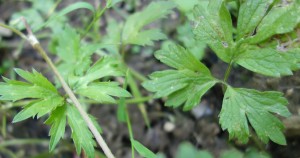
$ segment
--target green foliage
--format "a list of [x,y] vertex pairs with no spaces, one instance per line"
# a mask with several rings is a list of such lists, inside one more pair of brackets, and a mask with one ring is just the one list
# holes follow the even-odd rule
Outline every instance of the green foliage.
[[4,78],[5,82],[1,82],[0,86],[0,90],[1,100],[12,101],[17,101],[23,99],[34,99],[28,104],[24,107],[24,109],[15,116],[13,122],[18,122],[37,115],[37,119],[38,118],[50,112],[64,103],[64,98],[60,96],[58,92],[54,86],[43,76],[39,73],[33,69],[33,73],[28,72],[20,69],[14,69],[18,74],[28,82],[17,81],[15,80],[11,80]]
[[50,117],[44,122],[48,125],[51,125],[51,128],[49,133],[51,137],[50,140],[49,147],[50,151],[53,151],[55,147],[58,143],[60,139],[64,136],[66,123],[66,106],[62,106],[57,108],[50,114]]
[[85,122],[82,118],[77,109],[73,106],[67,106],[67,116],[68,122],[71,128],[72,132],[72,138],[74,142],[78,156],[81,152],[81,148],[83,149],[88,157],[89,158],[93,158],[94,156],[94,146],[96,145],[93,139],[93,135],[92,134],[89,130]]
[[237,88],[233,88],[226,83],[231,68],[233,64],[237,64],[251,71],[272,77],[279,77],[293,74],[292,71],[299,69],[299,49],[291,47],[284,48],[273,44],[267,44],[266,40],[271,38],[273,35],[287,33],[292,31],[300,21],[299,14],[299,0],[295,0],[288,3],[268,1],[259,1],[251,0],[241,2],[237,19],[237,30],[233,27],[231,17],[225,1],[219,0],[211,0],[206,7],[204,3],[197,5],[194,9],[194,28],[193,32],[197,40],[206,43],[216,54],[223,61],[229,63],[229,67],[226,73],[223,81],[217,80],[211,75],[209,70],[189,52],[190,47],[186,50],[180,46],[171,45],[169,49],[162,50],[155,52],[155,57],[162,62],[177,70],[168,70],[156,72],[150,75],[150,80],[143,83],[143,86],[150,91],[155,93],[154,97],[168,97],[165,105],[177,107],[184,103],[184,109],[189,110],[198,104],[202,96],[213,86],[218,82],[223,84],[224,95],[222,109],[220,115],[220,123],[223,129],[228,131],[231,139],[236,138],[241,142],[246,143],[250,135],[248,121],[254,129],[260,139],[266,144],[270,138],[273,142],[283,145],[287,143],[282,132],[284,128],[282,123],[274,114],[288,117],[290,114],[286,106],[288,103],[282,93],[271,91],[262,92],[250,89]]
[[189,110],[198,104],[202,96],[217,82],[211,75],[208,68],[203,64],[196,59],[191,53],[182,47],[178,45],[170,45],[169,50],[161,50],[156,52],[155,55],[159,60],[167,65],[178,70],[167,70],[153,73],[150,77],[152,81],[147,81],[143,83],[143,86],[150,91],[157,93],[153,96],[157,98],[161,97],[168,96],[169,97],[165,105],[170,106],[177,107],[185,102],[184,106],[184,110]]
[[146,158],[156,158],[156,156],[153,152],[148,149],[143,145],[137,141],[135,140],[131,140],[133,146],[136,151],[142,156]]
[[187,143],[181,143],[178,149],[177,150],[175,158],[187,158],[185,157],[192,158],[213,158],[213,157],[208,151],[202,150],[197,150],[192,144],[185,142]]
[[156,2],[153,2],[143,10],[134,14],[129,17],[128,18],[124,26],[122,34],[122,38],[123,44],[135,44],[144,46],[145,45],[153,45],[153,41],[159,40],[166,39],[166,36],[157,29],[154,29],[142,30],[142,28],[152,22],[164,17],[171,12],[171,9],[175,7],[173,3],[172,2],[164,1],[160,1]]
[[232,88],[228,86],[223,100],[223,105],[222,110],[220,114],[220,122],[224,131],[226,128],[229,132],[231,138],[235,137],[244,143],[248,141],[249,134],[248,120],[252,126],[261,140],[266,143],[270,139],[275,142],[279,144],[285,145],[286,143],[284,136],[281,131],[284,127],[280,120],[270,113],[274,113],[286,117],[290,116],[288,109],[284,106],[289,102],[284,98],[282,93],[278,92],[269,91],[265,92],[260,92],[255,90],[238,88]]

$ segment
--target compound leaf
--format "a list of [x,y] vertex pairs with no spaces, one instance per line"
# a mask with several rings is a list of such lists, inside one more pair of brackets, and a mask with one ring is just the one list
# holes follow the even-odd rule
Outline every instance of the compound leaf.
[[82,148],[85,152],[85,153],[88,157],[89,158],[93,158],[95,157],[95,153],[94,146],[96,145],[93,139],[93,135],[92,134],[89,130],[85,122],[82,118],[82,117],[78,111],[74,106],[67,106],[67,119],[72,131],[72,135],[71,136],[75,145],[77,154],[80,155]]
[[53,151],[55,147],[61,138],[64,136],[66,123],[66,105],[58,107],[50,114],[50,116],[45,122],[46,124],[51,125],[51,128],[49,133],[51,137],[50,140],[49,147],[50,151]]
[[255,30],[257,26],[265,15],[269,7],[273,2],[273,0],[267,1],[248,0],[242,4],[239,10],[238,20],[237,29],[237,38],[238,40],[242,38],[246,37],[254,33]]
[[[149,45],[153,45],[153,41],[158,40],[164,39],[167,37],[158,30],[153,30],[141,31],[142,28],[152,22],[164,17],[172,11],[170,10],[175,7],[174,3],[166,1],[160,1],[158,2],[153,2],[142,11],[136,13],[130,16],[127,20],[123,29],[122,38],[123,43],[128,44]],[[146,37],[148,38],[143,38]]]
[[282,93],[270,91],[262,92],[250,89],[237,88],[233,88],[228,86],[224,96],[222,108],[220,115],[220,123],[223,130],[228,130],[230,138],[236,138],[245,144],[248,140],[249,134],[248,120],[252,126],[261,140],[266,143],[270,139],[276,143],[283,145],[286,144],[286,141],[282,131],[284,127],[281,121],[271,113],[274,113],[286,117],[290,116],[290,113],[285,105],[289,104],[285,98],[284,98]]
[[263,19],[256,29],[256,33],[250,40],[251,43],[258,43],[276,34],[281,34],[289,32],[293,30],[297,25],[300,21],[299,15],[300,13],[299,6],[300,8],[300,1],[298,0],[293,1],[295,2],[291,2],[288,4],[279,4],[275,5]]
[[33,69],[33,73],[28,72],[20,69],[14,69],[18,74],[28,82],[24,82],[13,80],[11,80],[4,78],[5,82],[0,83],[0,96],[1,94],[0,100],[8,100],[15,101],[23,99],[35,99],[25,106],[24,109],[15,116],[13,122],[18,122],[37,115],[38,118],[50,112],[56,108],[56,107],[60,106],[64,103],[64,99],[59,94],[55,87],[41,74],[34,70]]
[[299,61],[299,56],[298,59],[293,57],[296,57],[294,56],[288,52],[281,52],[271,48],[262,48],[258,49],[252,49],[254,50],[249,49],[239,56],[236,62],[240,65],[254,72],[269,76],[275,77],[279,77],[283,75],[293,75],[292,70],[296,68],[298,66],[296,66]]
[[196,39],[204,42],[208,44],[211,49],[216,53],[219,58],[226,62],[229,62],[232,55],[232,51],[230,51],[232,47],[233,43],[232,32],[232,23],[230,14],[222,0],[212,0],[204,10],[204,7],[199,5],[194,8],[194,32]]

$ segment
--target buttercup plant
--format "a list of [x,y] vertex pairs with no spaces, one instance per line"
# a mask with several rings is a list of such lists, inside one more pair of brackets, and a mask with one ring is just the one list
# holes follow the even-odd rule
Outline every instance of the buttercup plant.
[[[290,75],[300,68],[300,48],[292,43],[285,45],[274,45],[274,36],[293,32],[300,22],[300,0],[287,1],[270,0],[266,1],[248,0],[225,1],[221,0],[201,1],[194,0],[186,1],[177,0],[153,2],[143,9],[127,17],[122,24],[110,19],[107,29],[107,34],[104,39],[90,35],[99,30],[96,21],[110,8],[121,0],[107,0],[104,6],[99,5],[97,9],[85,2],[77,2],[55,13],[54,11],[59,2],[49,1],[47,7],[52,12],[46,12],[41,9],[41,1],[33,1],[33,8],[14,15],[10,25],[0,24],[0,26],[11,30],[30,43],[35,50],[42,56],[56,76],[55,85],[44,76],[32,68],[32,72],[19,69],[14,70],[24,81],[20,81],[3,77],[4,82],[0,82],[0,100],[11,101],[29,100],[29,104],[24,104],[23,109],[14,117],[13,122],[19,122],[32,117],[48,117],[44,124],[51,125],[50,134],[49,150],[53,151],[63,136],[67,125],[71,128],[71,134],[78,156],[83,151],[90,158],[94,157],[96,142],[98,143],[108,158],[115,157],[100,134],[102,131],[95,118],[87,113],[83,108],[81,102],[88,99],[96,103],[109,104],[118,104],[118,120],[127,123],[133,158],[135,150],[142,156],[148,158],[154,158],[158,156],[134,139],[126,98],[133,97],[142,101],[137,102],[144,118],[145,124],[150,128],[144,103],[150,99],[166,97],[165,105],[176,108],[183,105],[183,110],[188,111],[198,105],[203,95],[216,84],[222,84],[224,93],[222,108],[218,118],[222,129],[228,131],[230,139],[234,138],[243,143],[247,143],[253,128],[259,138],[266,144],[269,140],[284,146],[286,142],[283,132],[284,126],[277,116],[289,117],[290,113],[286,106],[288,102],[281,92],[273,91],[266,91],[262,92],[254,89],[238,88],[231,86],[227,81],[233,66],[238,65],[256,73],[270,77],[278,77]],[[125,61],[126,49],[129,45],[146,46],[153,46],[155,41],[168,39],[166,35],[159,29],[144,29],[148,24],[165,17],[175,8],[176,4],[179,10],[184,13],[193,24],[192,28],[186,25],[177,30],[182,37],[189,30],[188,39],[192,33],[195,38],[190,43],[184,38],[179,39],[186,48],[178,44],[170,44],[168,48],[154,52],[155,58],[173,69],[155,72],[150,75],[150,80],[129,67]],[[223,80],[215,78],[207,67],[198,59],[203,57],[204,44],[207,44],[220,60],[229,64]],[[67,14],[78,9],[87,9],[93,13],[93,18],[84,29],[76,29],[65,23]],[[57,64],[53,64],[34,34],[45,27],[49,28],[53,33],[49,47],[50,51],[56,55],[59,60]],[[228,2],[238,5],[237,26],[233,26],[231,15],[227,7]],[[143,87],[149,91],[154,92],[154,96],[142,97],[137,81],[143,81]],[[28,36],[13,27],[16,22],[18,29],[27,29]],[[122,87],[117,81],[109,81],[117,77],[122,77]],[[61,94],[59,90],[62,86],[66,94]],[[42,20],[46,13],[49,20]],[[96,53],[98,58],[94,62],[93,57]],[[86,37],[90,38],[91,42],[84,41]],[[38,17],[35,21],[32,17]],[[24,15],[28,17],[19,18]],[[128,88],[132,95],[126,90]]]

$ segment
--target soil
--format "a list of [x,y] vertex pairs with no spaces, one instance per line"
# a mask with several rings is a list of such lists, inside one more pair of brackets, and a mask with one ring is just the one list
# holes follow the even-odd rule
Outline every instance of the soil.
[[[275,158],[295,158],[300,157],[300,95],[300,72],[295,72],[294,76],[279,78],[270,78],[255,74],[240,67],[235,66],[229,78],[229,83],[236,87],[252,88],[260,90],[277,90],[283,92],[289,101],[288,107],[293,115],[290,118],[282,119],[286,127],[285,134],[288,142],[286,146],[281,146],[270,142],[265,145],[256,142],[251,139],[248,144],[244,145],[234,141],[228,141],[228,132],[222,130],[218,122],[218,115],[221,109],[223,94],[221,85],[214,86],[203,98],[199,106],[188,112],[183,112],[181,108],[175,109],[164,106],[164,99],[159,99],[151,100],[145,103],[151,124],[151,128],[147,127],[139,110],[135,105],[130,106],[129,112],[133,127],[134,137],[143,144],[156,153],[158,152],[163,153],[168,157],[174,157],[180,143],[185,142],[190,142],[199,149],[204,149],[210,151],[215,157],[219,156],[221,152],[232,148],[236,148],[243,152],[249,147],[255,147],[265,151]],[[127,129],[126,124],[118,122],[116,115],[117,111],[117,107],[113,105],[91,105],[89,111],[89,113],[96,117],[103,130],[103,135],[109,146],[116,157],[131,158],[131,150],[129,134]],[[30,70],[32,67],[40,71],[48,77],[53,79],[52,73],[41,57],[37,55],[29,45],[25,43],[23,48],[19,54],[17,48],[20,42],[20,38],[14,35],[2,38],[9,46],[1,46],[0,53],[1,64],[7,61],[11,61],[11,66]],[[0,144],[6,140],[23,139],[49,139],[48,135],[49,127],[43,124],[46,118],[36,119],[30,119],[14,124],[11,123],[13,117],[21,108],[14,108],[4,112],[2,110],[0,116],[7,115],[6,124],[7,136],[0,135]],[[152,54],[144,51],[149,48],[141,49],[141,53],[132,53],[130,46],[127,50],[127,56],[126,61],[130,67],[146,76],[155,71],[168,68],[157,61]],[[26,2],[0,0],[0,20],[7,22],[10,16],[15,12],[29,6]],[[222,80],[227,64],[217,60],[216,56],[208,49],[203,61],[210,68],[214,76]],[[25,157],[31,157],[39,153],[48,153],[48,148],[47,144],[40,145],[20,145],[10,146],[9,149],[15,153],[23,152]],[[61,142],[61,150],[59,155],[62,157],[75,157],[75,151],[71,145],[71,139],[66,139]],[[128,14],[135,11],[124,4],[120,4],[120,9]],[[169,19],[163,21],[167,26],[179,23],[179,19]],[[62,2],[59,6],[60,9],[75,1],[68,0]],[[137,9],[141,8],[150,1],[140,0]],[[8,68],[2,76],[9,76],[12,68]],[[141,87],[140,88],[144,96],[148,96],[150,93]],[[71,19],[76,19],[79,13],[70,13]],[[175,27],[166,30],[173,36]],[[71,23],[75,25],[80,25],[80,20],[75,20]],[[67,130],[66,138],[70,138],[70,129]],[[43,40],[43,45],[47,48],[47,40]],[[158,43],[153,51],[157,50],[161,44]],[[0,152],[0,158],[5,158],[4,154]],[[115,19],[122,19],[117,14]],[[63,149],[65,144],[70,149]],[[93,5],[96,1],[89,0]]]

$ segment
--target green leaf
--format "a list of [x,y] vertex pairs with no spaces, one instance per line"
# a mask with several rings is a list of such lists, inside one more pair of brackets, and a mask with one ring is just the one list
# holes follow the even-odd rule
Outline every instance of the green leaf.
[[125,90],[121,88],[117,82],[94,82],[96,83],[92,83],[85,87],[81,87],[76,90],[76,93],[89,98],[97,101],[101,103],[116,103],[115,99],[111,96],[120,97],[131,97],[131,94],[129,93]]
[[125,44],[129,44],[148,45],[153,45],[153,41],[164,39],[167,37],[158,30],[151,30],[141,31],[143,27],[159,19],[164,17],[171,12],[171,11],[175,6],[172,2],[164,1],[160,1],[158,2],[153,2],[142,11],[138,12],[134,14],[129,17],[128,18],[123,29],[122,38],[123,43]]
[[155,53],[155,57],[161,61],[162,62],[169,66],[179,70],[186,69],[190,69],[188,70],[200,72],[204,74],[210,74],[210,72],[208,68],[193,56],[193,54],[184,48],[179,45],[176,45],[170,44],[168,50],[160,50],[156,52]]
[[175,158],[213,158],[213,157],[208,151],[202,150],[197,150],[192,144],[188,143],[181,143],[178,149],[177,150]]
[[222,0],[211,0],[208,6],[205,8],[199,5],[194,8],[194,32],[196,39],[197,39],[208,44],[211,49],[216,53],[219,58],[226,62],[230,61],[232,54],[231,50],[233,46],[232,29],[232,23],[230,14]]
[[48,21],[42,24],[43,25],[38,25],[34,31],[34,32],[38,31],[44,27],[47,26],[58,19],[59,19],[69,13],[78,9],[87,9],[91,11],[93,13],[95,13],[95,11],[94,7],[90,4],[86,2],[76,2],[74,3],[73,3],[57,13],[58,14],[54,14],[47,20]]
[[237,40],[241,39],[242,38],[247,37],[253,34],[257,26],[265,15],[269,7],[273,2],[273,0],[263,1],[251,0],[247,0],[249,1],[246,1],[240,6],[238,18],[237,31]]
[[94,146],[96,145],[93,139],[93,135],[92,134],[89,130],[85,122],[82,118],[82,117],[78,111],[74,106],[68,105],[67,108],[67,119],[72,131],[72,135],[71,135],[76,148],[77,155],[80,155],[82,148],[84,151],[88,158],[93,158],[95,157],[95,153]]
[[81,76],[72,76],[72,78],[69,78],[69,82],[71,86],[75,89],[79,88],[80,87],[85,87],[90,83],[94,81],[104,77],[115,76],[123,76],[124,74],[123,66],[122,65],[119,61],[119,60],[106,56],[108,57],[103,57],[101,58],[85,72],[85,74]]
[[236,61],[238,64],[254,72],[269,76],[275,77],[279,77],[285,75],[293,75],[292,70],[295,69],[299,59],[295,58],[291,55],[286,55],[287,52],[283,52],[277,51],[271,48],[257,48],[255,49],[250,49],[246,50],[243,54],[240,55]]
[[300,17],[298,16],[300,13],[299,7],[300,7],[300,0],[296,0],[288,4],[279,4],[275,5],[263,19],[256,29],[256,33],[250,40],[251,43],[258,43],[267,39],[276,34],[281,34],[293,31],[293,30],[297,25],[300,21]]
[[143,82],[143,86],[148,90],[152,92],[156,92],[154,96],[156,98],[164,97],[169,96],[168,101],[167,99],[166,105],[169,106],[177,107],[184,103],[184,110],[189,110],[195,106],[199,103],[201,98],[217,81],[209,75],[203,76],[189,70],[167,70],[163,71],[156,72],[150,75],[150,81]]
[[107,0],[106,7],[109,8],[113,7],[114,5],[124,0]]
[[228,150],[224,152],[223,151],[220,157],[221,158],[244,158],[243,152],[242,154],[240,151],[233,149],[229,150]]
[[195,106],[199,103],[201,98],[217,81],[211,76],[208,68],[203,64],[196,59],[190,52],[186,50],[182,47],[178,45],[170,45],[169,50],[160,50],[155,53],[155,57],[164,63],[171,67],[178,69],[179,70],[168,70],[156,72],[150,75],[150,80],[143,83],[143,86],[148,90],[152,92],[156,92],[154,96],[156,98],[164,97],[169,96],[169,97],[165,105],[170,106],[177,107],[184,103],[184,110],[189,110]]
[[37,115],[38,118],[50,112],[59,106],[63,105],[64,101],[64,98],[60,96],[58,92],[54,86],[41,74],[34,70],[33,69],[33,73],[28,72],[20,69],[15,69],[16,72],[24,79],[29,82],[24,82],[13,80],[11,80],[4,78],[5,82],[0,82],[0,96],[1,94],[0,100],[6,100],[17,101],[23,99],[35,99],[25,106],[23,110],[14,117],[13,122],[18,122]]
[[120,57],[119,48],[121,44],[120,42],[121,40],[122,28],[121,24],[116,21],[117,20],[112,19],[108,19],[108,25],[106,29],[107,35],[102,39],[104,40],[103,42],[105,46],[104,46],[110,54],[112,54],[118,57]]
[[46,124],[51,125],[51,128],[49,134],[51,136],[49,146],[49,150],[52,151],[53,151],[55,147],[61,138],[64,136],[66,123],[66,111],[67,105],[62,106],[58,107],[50,114],[50,116],[45,122]]
[[176,2],[176,4],[179,9],[180,10],[186,13],[190,11],[194,8],[194,6],[198,4],[200,2],[197,0],[184,0],[186,1],[178,0],[172,0],[175,4]]
[[98,49],[102,47],[102,45],[96,45],[90,44],[81,46],[80,40],[80,36],[74,29],[69,26],[66,26],[63,32],[58,37],[58,45],[56,49],[57,53],[57,54],[62,60],[63,61],[58,67],[59,70],[64,77],[65,78],[69,77],[69,75],[83,75],[84,72],[89,68],[91,63],[92,63],[91,59],[91,55]]
[[282,93],[278,92],[269,91],[265,92],[261,92],[254,90],[250,89],[234,88],[228,86],[224,96],[222,108],[220,115],[220,123],[223,130],[227,129],[229,133],[230,139],[235,138],[244,143],[246,143],[250,134],[249,132],[248,121],[252,126],[261,140],[266,143],[267,143],[270,138],[274,142],[282,145],[286,144],[286,141],[282,131],[284,127],[281,121],[271,113],[274,113],[286,117],[290,116],[290,113],[285,105],[289,104],[285,98],[284,98]]
[[202,42],[200,42],[194,39],[194,35],[192,31],[193,30],[189,22],[187,22],[177,28],[178,36],[178,40],[183,43],[184,47],[192,53],[196,58],[197,59],[202,59],[205,53],[206,43]]
[[143,145],[137,141],[133,139],[132,138],[131,142],[136,151],[143,157],[148,158],[156,158],[156,155],[151,151]]
[[52,111],[57,107],[63,105],[64,101],[64,100],[61,96],[55,95],[57,96],[49,96],[44,98],[44,99],[32,101],[32,102],[25,106],[23,110],[21,111],[16,115],[15,116],[13,120],[13,123],[22,121],[30,117],[33,117],[37,115],[37,118],[39,118]]

